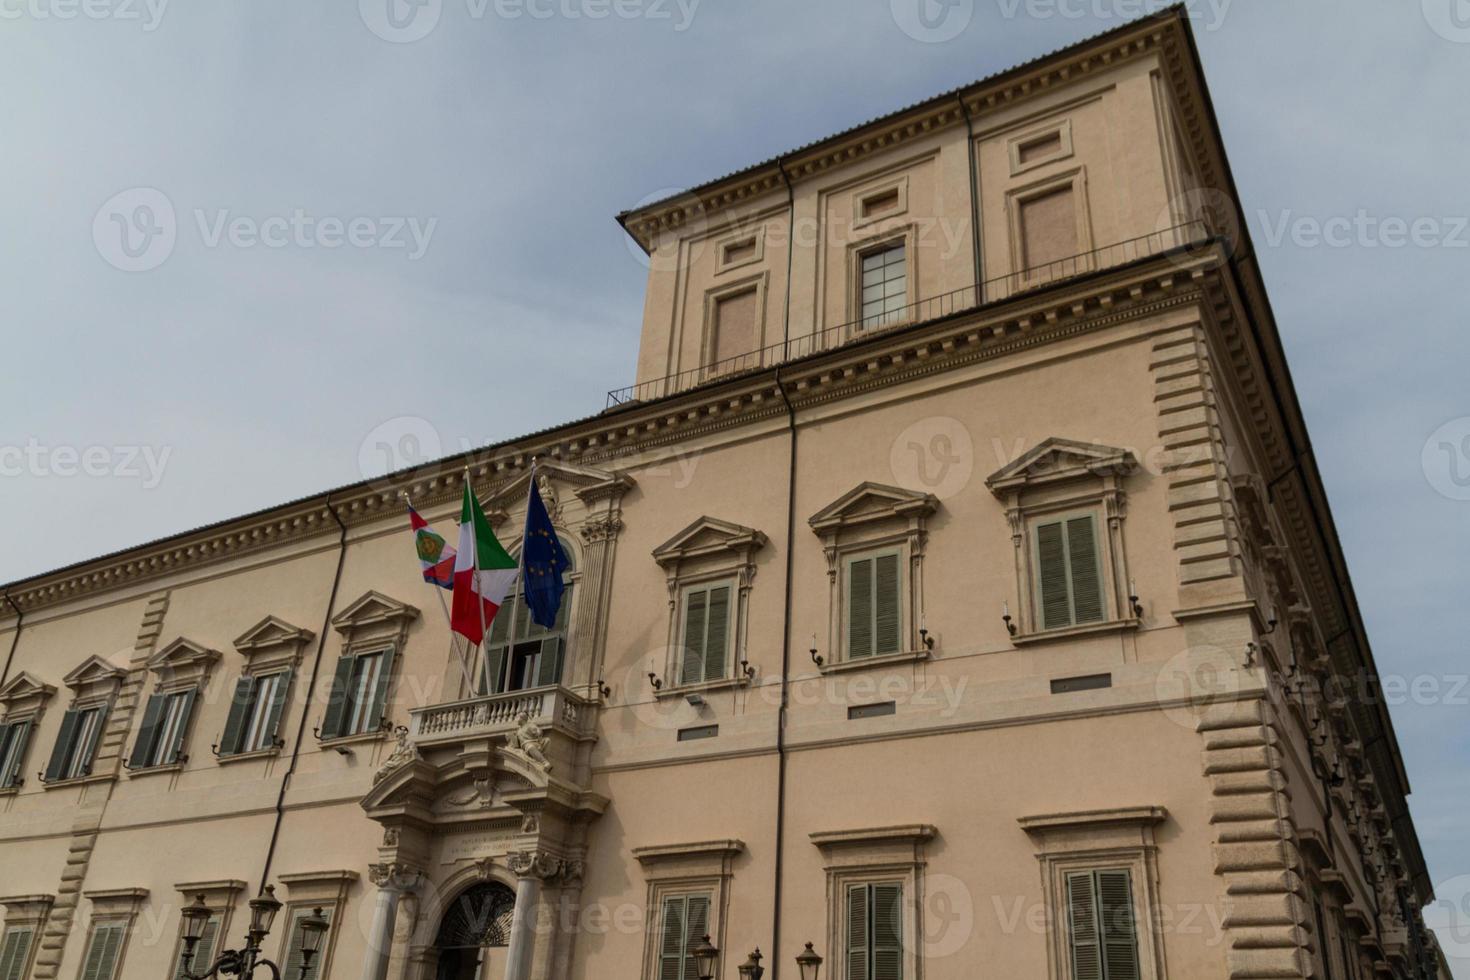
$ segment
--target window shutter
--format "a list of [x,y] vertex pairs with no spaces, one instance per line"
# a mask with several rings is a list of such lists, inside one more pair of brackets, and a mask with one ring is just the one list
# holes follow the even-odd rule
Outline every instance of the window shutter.
[[1089,515],[1070,519],[1067,523],[1067,535],[1073,604],[1075,615],[1074,622],[1079,624],[1103,620],[1103,606],[1094,518]]
[[81,980],[113,980],[124,927],[120,924],[98,926],[93,932],[92,939],[84,964]]
[[685,957],[684,962],[684,980],[697,980],[699,975],[696,963],[690,954],[697,946],[705,935],[709,934],[709,910],[710,900],[708,896],[693,895],[686,898],[686,926],[684,934]]
[[561,678],[562,657],[563,641],[561,637],[549,637],[541,641],[538,674],[536,682],[538,686],[545,686],[557,684]]
[[27,964],[33,933],[29,927],[16,927],[6,931],[4,943],[0,947],[0,980],[23,980],[23,973]]
[[159,733],[159,724],[167,700],[164,694],[154,693],[147,701],[139,734],[129,761],[130,768],[138,768],[149,765]]
[[893,654],[900,651],[900,615],[901,607],[899,557],[896,553],[875,557],[875,654]]
[[337,663],[327,706],[321,728],[321,737],[326,738],[334,738],[341,734],[347,711],[350,676],[355,658],[349,655],[340,656]]
[[1140,976],[1130,876],[1126,869],[1096,872],[1103,954],[1107,980],[1139,980]]
[[871,974],[868,954],[869,944],[869,887],[865,885],[850,886],[847,892],[847,941],[846,945],[847,971],[845,980],[874,980]]
[[285,941],[288,949],[285,966],[281,974],[283,978],[301,978],[301,980],[314,980],[320,975],[319,971],[328,949],[327,941],[330,937],[330,925],[333,921],[335,909],[331,907],[323,907],[323,916],[329,923],[328,933],[324,938],[321,951],[313,958],[309,969],[303,975],[301,967],[300,921],[312,914],[313,908],[298,908],[293,910],[288,920],[289,928]]
[[68,709],[63,716],[61,727],[48,764],[45,775],[46,781],[53,781],[61,778],[71,754],[76,737],[81,714],[75,709]]
[[873,980],[902,980],[903,966],[902,890],[899,884],[882,884],[872,886]]
[[703,681],[704,647],[710,592],[706,589],[687,591],[681,674],[680,684],[691,684]]
[[727,585],[709,589],[708,626],[706,637],[704,667],[704,680],[709,681],[725,677],[730,619],[730,605],[731,587]]
[[387,699],[391,678],[395,649],[390,646],[382,651],[375,688],[371,695],[373,699],[371,709],[368,714],[368,724],[367,731],[375,731],[380,728],[387,709]]
[[263,748],[274,745],[279,735],[279,730],[286,701],[287,694],[295,671],[287,670],[274,675],[277,679],[274,687],[272,703],[265,727]]
[[78,758],[82,773],[90,775],[96,750],[105,726],[109,710],[107,705],[93,709],[94,714],[93,723],[86,727],[83,738],[77,748]]
[[848,658],[853,659],[871,656],[873,652],[873,616],[874,612],[873,589],[873,558],[850,561],[848,568]]
[[[484,675],[482,679],[482,687],[486,694],[495,694],[502,693],[504,681],[504,667],[508,649],[505,645],[489,647],[484,662]],[[497,622],[501,617],[497,616]]]
[[184,746],[193,709],[198,693],[197,688],[184,692],[172,745],[168,747],[166,762],[170,764],[178,762]]
[[1049,629],[1071,625],[1070,598],[1068,594],[1066,553],[1063,526],[1060,522],[1055,522],[1036,526],[1039,582],[1043,629]]
[[[0,774],[0,788],[8,788],[18,784],[21,777],[21,770],[33,722],[28,720],[14,723],[8,726],[6,739],[0,740],[3,750],[0,754],[0,763],[8,759],[8,764]],[[0,971],[0,980],[6,980],[4,974]]]
[[[220,920],[219,916],[211,916],[207,922],[199,940],[196,944],[190,963],[190,971],[197,974],[205,972],[213,963],[215,947]],[[189,980],[180,961],[175,973],[175,980]]]
[[664,900],[658,976],[659,980],[683,980],[682,969],[684,954],[685,919],[684,912],[685,899],[681,897],[671,897]]
[[1072,963],[1072,980],[1104,980],[1097,924],[1097,905],[1092,874],[1088,872],[1067,874],[1068,921]]
[[221,755],[232,755],[243,751],[244,747],[240,744],[244,734],[256,678],[242,677],[237,680],[232,698],[224,732],[220,742]]

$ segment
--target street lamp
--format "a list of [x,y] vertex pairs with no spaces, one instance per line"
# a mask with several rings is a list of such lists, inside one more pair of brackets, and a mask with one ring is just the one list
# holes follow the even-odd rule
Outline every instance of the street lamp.
[[804,951],[795,958],[799,968],[801,980],[817,980],[821,966],[824,959],[814,951],[812,942],[806,942]]
[[758,946],[748,957],[746,962],[738,967],[738,972],[741,980],[762,980],[764,969],[760,966],[761,956]]
[[700,944],[690,954],[694,960],[699,980],[713,980],[714,974],[719,957],[719,950],[712,944],[709,935],[704,935]]
[[241,980],[249,980],[258,967],[267,967],[274,980],[304,980],[312,958],[320,949],[329,924],[318,907],[312,915],[301,921],[300,950],[302,957],[300,972],[296,978],[283,978],[279,967],[270,960],[260,957],[261,943],[269,933],[282,903],[274,897],[274,886],[266,886],[261,894],[249,902],[250,920],[244,947],[238,950],[227,949],[202,973],[192,973],[190,967],[195,949],[208,924],[211,914],[202,894],[196,896],[195,901],[182,910],[184,948],[179,976],[188,980],[203,980],[223,974],[236,976]]

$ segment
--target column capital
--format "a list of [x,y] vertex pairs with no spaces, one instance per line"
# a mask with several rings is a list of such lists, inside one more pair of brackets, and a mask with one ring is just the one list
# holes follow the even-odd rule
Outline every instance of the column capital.
[[400,893],[410,892],[418,888],[423,882],[423,874],[421,870],[411,865],[400,862],[373,863],[368,867],[369,878],[379,889]]
[[520,879],[532,879],[549,882],[561,877],[580,878],[582,871],[582,862],[559,858],[542,851],[520,851],[506,854],[506,866]]

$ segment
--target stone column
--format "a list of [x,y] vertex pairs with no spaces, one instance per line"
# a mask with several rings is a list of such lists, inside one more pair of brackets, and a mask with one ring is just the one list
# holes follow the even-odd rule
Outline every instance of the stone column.
[[540,852],[516,852],[507,856],[507,866],[517,877],[516,900],[507,959],[506,980],[530,980],[533,976],[533,957],[537,944],[537,928],[543,882],[560,874],[563,866],[562,861]]
[[422,877],[421,873],[405,865],[394,863],[373,864],[369,868],[369,877],[377,887],[372,920],[366,942],[362,980],[386,980],[396,923],[397,910],[400,896],[418,886]]

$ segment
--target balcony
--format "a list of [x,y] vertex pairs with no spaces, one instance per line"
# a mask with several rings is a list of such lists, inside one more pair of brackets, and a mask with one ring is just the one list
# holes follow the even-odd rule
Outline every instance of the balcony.
[[1099,248],[924,299],[884,315],[881,325],[857,320],[824,329],[723,360],[608,392],[607,408],[656,399],[843,346],[858,341],[957,314],[980,310],[985,306],[1087,274],[1108,270],[1145,258],[1186,250],[1210,241],[1210,231],[1203,222],[1195,221]]
[[415,745],[422,747],[453,744],[472,737],[507,734],[516,731],[518,716],[524,712],[545,731],[560,730],[575,737],[589,734],[595,723],[596,702],[586,700],[559,686],[547,686],[473,698],[411,709],[409,726],[410,736]]

